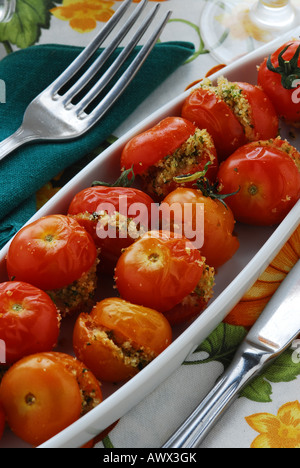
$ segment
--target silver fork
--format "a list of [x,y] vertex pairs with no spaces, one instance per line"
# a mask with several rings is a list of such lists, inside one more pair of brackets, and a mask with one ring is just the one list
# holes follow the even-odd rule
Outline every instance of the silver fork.
[[[83,134],[98,122],[117,100],[130,83],[147,58],[157,41],[171,14],[170,10],[162,17],[149,38],[129,66],[111,89],[106,93],[101,101],[90,112],[86,110],[97,96],[106,88],[147,30],[158,12],[160,5],[158,4],[151,10],[113,63],[92,88],[76,103],[72,102],[103,66],[117,47],[136,23],[149,0],[144,0],[138,5],[114,38],[93,63],[71,87],[67,88],[69,81],[92,57],[100,46],[120,21],[131,4],[133,0],[126,0],[106,24],[95,38],[57,79],[31,102],[25,112],[22,124],[13,134],[0,143],[0,161],[18,147],[36,140],[61,140],[77,138]],[[63,88],[67,90],[60,93]]]

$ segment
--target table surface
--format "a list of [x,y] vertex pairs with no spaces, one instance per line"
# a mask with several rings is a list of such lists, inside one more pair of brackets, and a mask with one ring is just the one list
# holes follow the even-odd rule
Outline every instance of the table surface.
[[[237,399],[202,444],[201,448],[228,448],[273,447],[289,446],[293,448],[300,448],[300,415],[299,390],[300,360],[295,358],[291,367],[291,352],[281,362],[276,374],[275,370],[255,381],[253,386],[246,395]],[[183,421],[214,385],[216,380],[224,370],[221,354],[215,351],[213,359],[205,359],[202,354],[195,354],[189,358],[189,366],[185,363],[150,395],[124,416],[102,441],[98,441],[94,446],[98,448],[108,447],[125,448],[159,448],[171,434]],[[219,63],[212,52],[208,51],[202,41],[201,31],[199,27],[202,9],[207,3],[203,0],[161,0],[161,10],[173,10],[172,19],[166,27],[161,37],[162,41],[182,40],[192,42],[197,52],[188,63],[184,64],[157,89],[115,132],[115,136],[120,136],[145,117],[182,92],[191,83],[201,78],[213,67]],[[92,0],[85,0],[86,12],[77,12],[78,0],[53,2],[56,7],[50,12],[45,11],[47,1],[37,0],[36,5],[48,19],[45,23],[46,27],[37,27],[36,36],[24,37],[22,47],[26,47],[32,44],[59,43],[85,46],[89,42],[122,2],[97,0],[97,18],[88,7]],[[0,33],[0,59],[19,48],[14,44],[3,42]],[[230,24],[232,40],[238,43],[242,40],[237,29],[238,17],[233,15]],[[290,266],[285,263],[285,257],[283,253],[273,268],[286,274]],[[232,349],[221,349],[225,353],[232,352]],[[299,237],[295,238],[295,243],[299,246]],[[294,260],[299,258],[299,248]],[[234,325],[230,330],[234,337]],[[67,9],[69,17],[66,21]]]

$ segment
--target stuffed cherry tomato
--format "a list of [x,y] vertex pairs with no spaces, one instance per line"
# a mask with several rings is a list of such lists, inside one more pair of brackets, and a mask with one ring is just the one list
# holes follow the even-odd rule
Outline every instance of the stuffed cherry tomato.
[[172,333],[170,325],[164,315],[154,310],[127,302],[118,298],[108,298],[96,304],[90,314],[81,313],[76,321],[73,334],[73,345],[76,356],[87,365],[99,380],[114,382],[125,380],[134,376],[165,349],[172,341]]
[[[202,256],[189,240],[178,234],[167,231],[152,231],[147,233],[124,251],[118,261],[115,272],[115,279],[117,288],[122,298],[130,302],[152,308],[164,313],[181,303],[189,294],[196,290],[198,285],[201,280],[205,266]],[[185,316],[181,316],[181,321],[185,321]],[[172,317],[168,316],[170,323],[172,323]]]
[[85,189],[76,194],[71,203],[68,210],[68,214],[86,228],[93,238],[96,245],[101,249],[100,254],[100,259],[104,262],[105,266],[114,265],[121,253],[122,249],[128,246],[149,229],[151,221],[151,207],[154,202],[149,196],[140,190],[133,188],[121,187],[94,186]]
[[5,343],[6,365],[10,365],[25,356],[31,354],[42,351],[51,351],[57,343],[60,327],[60,315],[56,307],[47,293],[27,283],[14,281],[0,284],[0,338]]
[[225,159],[237,149],[248,142],[260,139],[275,138],[278,133],[278,118],[275,110],[268,96],[258,87],[247,83],[237,82],[230,82],[224,78],[220,78],[214,87],[210,80],[205,80],[200,87],[192,91],[185,101],[182,110],[182,117],[190,120],[196,124],[199,128],[205,128],[213,138],[217,151],[219,162]]
[[91,237],[77,221],[64,215],[48,215],[23,227],[12,240],[7,257],[7,269],[9,278],[29,283],[43,290],[47,291],[63,315],[73,312],[79,307],[90,303],[96,284],[97,249]]
[[183,324],[183,322],[187,322],[195,318],[204,311],[213,296],[213,290],[215,283],[215,269],[206,264],[203,257],[203,265],[204,263],[203,272],[201,278],[195,289],[178,304],[171,309],[164,312],[164,314],[168,321],[173,325]]
[[51,352],[49,353],[39,353],[28,356],[15,363],[5,374],[0,384],[0,400],[5,412],[8,424],[13,432],[26,442],[34,446],[38,446],[77,420],[88,411],[102,402],[102,394],[98,380],[93,375],[83,364],[76,359],[63,353]]
[[[206,264],[211,267],[218,268],[226,262],[235,254],[239,247],[239,241],[236,235],[234,235],[235,222],[233,214],[230,208],[225,206],[220,200],[214,199],[208,196],[204,196],[200,189],[178,188],[165,197],[163,202],[169,205],[172,210],[174,210],[173,229],[180,228],[186,236],[190,231],[196,239],[189,239],[194,243],[195,247],[200,249],[201,254],[206,260]],[[201,233],[203,244],[199,242]],[[203,209],[197,209],[203,206]]]
[[300,119],[300,94],[299,90],[300,78],[300,60],[299,56],[300,48],[300,40],[292,40],[278,48],[276,51],[263,61],[259,68],[258,75],[258,83],[271,100],[279,116],[289,123],[299,125]]
[[239,149],[221,165],[218,176],[221,193],[238,192],[227,199],[227,203],[232,210],[236,220],[245,223],[257,225],[275,225],[280,223],[299,199],[300,195],[300,153],[286,141],[278,139],[250,143]]
[[206,130],[200,130],[192,123],[187,120],[180,117],[168,117],[160,122],[152,128],[136,136],[128,142],[123,150],[121,157],[121,167],[126,169],[133,167],[134,174],[142,176],[145,191],[156,199],[160,199],[175,188],[177,185],[174,181],[174,177],[179,175],[197,172],[203,170],[209,161],[210,166],[206,176],[215,181],[218,165],[215,147],[212,139]]

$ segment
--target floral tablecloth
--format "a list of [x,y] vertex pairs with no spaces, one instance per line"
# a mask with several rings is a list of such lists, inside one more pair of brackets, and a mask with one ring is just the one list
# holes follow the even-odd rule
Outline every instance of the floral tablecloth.
[[[217,329],[174,374],[119,421],[102,440],[96,439],[90,445],[99,448],[107,447],[124,448],[159,448],[190,413],[211,388],[230,360],[236,348],[269,299],[300,256],[300,227],[248,293]],[[243,392],[202,444],[202,448],[300,448],[300,400],[299,396],[300,364],[297,343],[286,352],[262,375],[256,378]],[[0,24],[0,58],[20,48],[25,48],[33,44],[56,43],[85,46],[106,21],[111,17],[122,2],[103,0],[17,0],[17,15],[9,24]],[[172,9],[173,15],[161,37],[162,41],[185,40],[195,44],[195,54],[157,89],[115,132],[115,136],[120,136],[135,124],[182,91],[191,83],[201,78],[218,64],[212,53],[208,51],[203,41],[199,25],[202,8],[206,5],[204,0],[160,0],[162,10]],[[62,178],[60,174],[56,180],[50,181],[37,195],[37,206],[39,206],[60,188]],[[238,27],[242,16],[237,12],[228,23],[228,17],[219,18],[227,26],[232,40],[237,42],[243,39]],[[250,30],[249,35],[260,40],[264,38],[263,31]]]

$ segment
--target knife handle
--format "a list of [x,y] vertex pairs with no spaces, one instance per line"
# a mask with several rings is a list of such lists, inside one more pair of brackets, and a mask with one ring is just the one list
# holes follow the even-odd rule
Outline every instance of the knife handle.
[[250,346],[252,345],[244,341],[232,363],[218,381],[213,389],[186,420],[183,424],[163,446],[162,448],[194,448],[199,446],[207,434],[222,415],[224,411],[234,400],[240,391],[248,382],[256,372],[258,372],[270,357],[270,354],[263,350],[259,350]]

